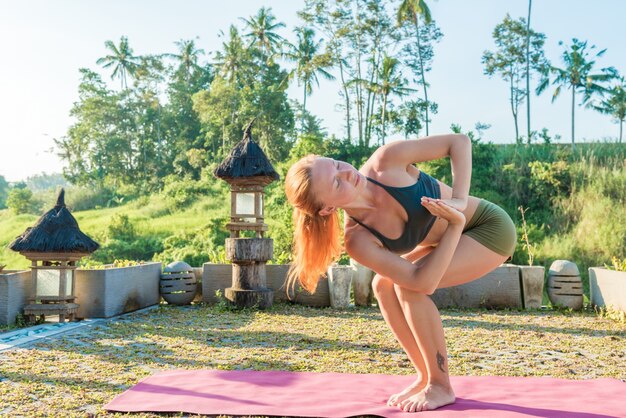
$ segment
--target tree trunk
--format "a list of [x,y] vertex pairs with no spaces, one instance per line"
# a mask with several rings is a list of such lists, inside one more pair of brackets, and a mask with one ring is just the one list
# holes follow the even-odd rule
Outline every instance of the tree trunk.
[[571,117],[571,125],[572,145],[572,149],[575,150],[575,86],[572,86],[572,96]]
[[527,142],[529,145],[531,141],[530,102],[530,84],[529,61],[530,39],[530,24],[531,12],[532,0],[529,0],[528,15],[527,25],[526,48],[526,89],[527,111]]
[[421,52],[421,45],[419,33],[419,18],[417,14],[415,16],[415,22],[416,34],[418,49],[418,56],[420,64],[420,70],[424,92],[425,102],[425,122],[426,136],[430,135],[429,134],[429,120],[428,109],[429,105],[424,70],[423,60]]
[[302,84],[304,84],[304,89],[303,108],[301,118],[301,134],[305,133],[304,132],[304,121],[306,109],[306,101],[307,97],[306,86],[306,82]]
[[619,143],[623,142],[622,141],[623,128],[623,124],[624,120],[622,118],[620,121],[620,126]]
[[[366,108],[365,139],[365,145],[369,146],[371,138],[372,124],[372,119],[376,98],[376,93],[370,89],[368,92],[368,99]],[[380,50],[376,55],[372,69],[370,80],[370,86],[378,82],[378,71],[377,71],[382,53]]]
[[349,94],[345,80],[343,67],[341,57],[337,54],[339,61],[340,73],[342,84],[344,90],[346,105],[346,122],[347,136],[348,142],[351,142],[351,133],[350,110],[350,105]]
[[514,119],[515,129],[515,140],[516,144],[520,144],[519,131],[517,113],[517,111],[515,107],[515,100],[514,95],[515,93],[513,79],[513,75],[511,75],[510,80],[510,102],[512,114]]
[[385,145],[385,124],[386,110],[386,106],[388,94],[384,94],[383,96],[383,100],[382,119],[382,144]]

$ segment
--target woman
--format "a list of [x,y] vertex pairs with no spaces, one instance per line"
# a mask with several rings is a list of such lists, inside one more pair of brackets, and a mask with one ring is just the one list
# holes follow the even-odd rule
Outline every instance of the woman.
[[[344,235],[345,249],[352,258],[376,272],[372,286],[384,318],[416,370],[416,382],[389,398],[388,404],[409,412],[435,409],[454,402],[455,396],[449,380],[447,357],[443,329],[439,312],[429,296],[438,288],[459,285],[481,277],[501,264],[512,255],[516,242],[515,227],[509,216],[502,209],[490,202],[469,196],[471,173],[471,142],[466,135],[450,134],[390,143],[377,149],[359,171],[348,163],[311,155],[303,158],[289,169],[285,182],[287,198],[294,207],[294,258],[288,277],[289,288],[297,281],[310,292],[314,292],[319,278],[342,251],[338,209],[345,210]],[[453,176],[452,188],[417,169],[413,164],[450,156]]]

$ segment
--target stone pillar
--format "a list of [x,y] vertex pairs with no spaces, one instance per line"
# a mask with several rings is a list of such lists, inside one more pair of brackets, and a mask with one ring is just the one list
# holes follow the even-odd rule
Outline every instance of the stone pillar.
[[565,260],[555,260],[549,268],[548,279],[548,295],[553,305],[563,307],[570,308],[574,310],[580,310],[583,306],[583,296],[582,283],[579,271],[575,263]]
[[352,259],[350,259],[350,265],[353,270],[352,284],[354,293],[355,306],[371,306],[373,299],[372,281],[375,274],[372,270]]
[[350,304],[350,291],[353,271],[351,266],[339,265],[333,265],[328,268],[328,280],[330,299],[331,308],[342,309],[348,308]]
[[266,269],[266,263],[273,256],[273,240],[266,238],[227,238],[225,243],[226,257],[233,264],[231,288],[225,288],[225,297],[239,307],[258,307],[262,309],[272,306],[273,300],[273,290],[267,288]]

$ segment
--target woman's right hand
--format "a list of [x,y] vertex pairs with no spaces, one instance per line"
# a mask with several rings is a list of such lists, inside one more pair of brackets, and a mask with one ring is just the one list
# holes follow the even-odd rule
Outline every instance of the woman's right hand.
[[450,225],[457,225],[464,226],[466,219],[463,213],[440,199],[433,199],[424,196],[421,200],[422,205],[434,216],[447,220]]

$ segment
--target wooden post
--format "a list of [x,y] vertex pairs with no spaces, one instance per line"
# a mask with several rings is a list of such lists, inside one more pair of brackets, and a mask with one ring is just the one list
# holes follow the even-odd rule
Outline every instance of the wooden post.
[[271,306],[273,302],[273,290],[268,288],[265,269],[267,260],[271,259],[273,251],[273,240],[262,238],[228,238],[226,242],[226,256],[233,263],[231,287],[225,289],[225,297],[240,307],[248,307],[257,306],[262,309]]

